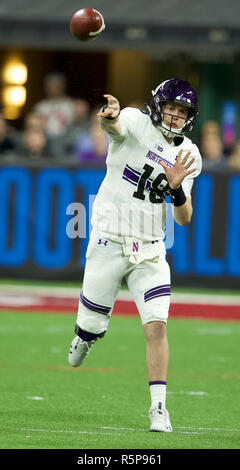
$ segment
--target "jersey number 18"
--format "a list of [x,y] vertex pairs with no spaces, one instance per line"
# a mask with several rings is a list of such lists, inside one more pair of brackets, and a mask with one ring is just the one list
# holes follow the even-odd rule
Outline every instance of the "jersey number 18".
[[[162,203],[166,196],[170,195],[170,189],[168,181],[164,173],[160,173],[151,183],[151,185],[149,188],[149,199],[151,203]],[[139,180],[137,190],[133,193],[133,197],[143,200],[145,200],[145,196],[144,191],[146,188],[146,183],[148,179],[152,173],[154,169],[151,165],[145,164],[143,168],[145,170],[142,174]]]

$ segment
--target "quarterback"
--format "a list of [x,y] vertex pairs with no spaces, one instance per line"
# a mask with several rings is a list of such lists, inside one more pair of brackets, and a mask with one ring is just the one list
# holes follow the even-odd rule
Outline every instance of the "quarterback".
[[171,432],[172,428],[166,404],[166,394],[169,353],[167,334],[167,323],[170,300],[171,279],[169,266],[166,260],[166,251],[164,243],[166,215],[166,197],[170,198],[174,220],[182,226],[191,222],[192,213],[191,192],[194,180],[201,172],[201,158],[198,147],[184,134],[191,131],[198,112],[198,99],[195,91],[188,82],[177,79],[169,79],[159,85],[152,93],[152,101],[145,112],[131,107],[120,110],[119,100],[110,94],[104,95],[108,103],[98,112],[100,125],[107,134],[109,141],[109,147],[107,159],[107,172],[94,202],[92,218],[92,231],[86,255],[86,264],[75,329],[75,336],[69,350],[69,363],[75,367],[81,365],[88,355],[94,343],[106,333],[116,297],[124,277],[137,306],[142,323],[146,340],[146,360],[151,402],[149,413],[151,431]]

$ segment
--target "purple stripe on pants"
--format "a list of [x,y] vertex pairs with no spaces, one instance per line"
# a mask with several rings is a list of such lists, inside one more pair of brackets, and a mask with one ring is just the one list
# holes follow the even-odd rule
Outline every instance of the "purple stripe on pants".
[[145,296],[146,295],[154,291],[164,288],[169,288],[170,290],[171,285],[169,284],[165,284],[163,285],[157,286],[145,292]]
[[85,297],[81,291],[80,296],[80,300],[84,306],[91,310],[107,315],[110,312],[111,308],[112,307],[108,307],[97,304],[93,302],[92,302]]
[[162,289],[158,289],[153,292],[149,293],[144,295],[144,298],[145,302],[146,302],[154,298],[162,296],[170,295],[170,288],[166,288]]
[[170,291],[169,293],[157,294],[150,297],[146,299],[144,299],[145,301],[146,302],[155,298],[161,297],[164,296],[170,296]]

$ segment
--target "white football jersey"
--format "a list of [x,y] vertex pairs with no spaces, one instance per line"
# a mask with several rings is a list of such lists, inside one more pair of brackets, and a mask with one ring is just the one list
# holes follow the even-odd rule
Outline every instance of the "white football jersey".
[[182,186],[186,196],[190,197],[194,178],[200,173],[202,165],[201,157],[197,147],[189,138],[184,137],[181,144],[177,146],[173,143],[169,144],[163,135],[160,129],[153,125],[149,115],[137,109],[128,107],[122,110],[120,114],[121,135],[114,135],[108,134],[109,140],[109,147],[107,159],[107,173],[100,187],[94,202],[91,222],[93,227],[93,233],[116,240],[120,237],[135,237],[146,241],[163,240],[165,235],[165,225],[167,208],[165,198],[170,194],[168,181],[160,162],[164,162],[169,167],[173,166],[180,150],[183,149],[182,159],[190,151],[189,159],[194,157],[195,161],[190,168],[196,168],[195,172],[187,176],[183,181]]

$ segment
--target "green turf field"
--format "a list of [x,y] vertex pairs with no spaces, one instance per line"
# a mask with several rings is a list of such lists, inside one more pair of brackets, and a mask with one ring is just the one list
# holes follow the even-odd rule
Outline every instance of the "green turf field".
[[0,406],[1,411],[0,432],[0,449],[209,449],[239,449],[240,435],[239,412],[239,386],[240,382],[239,359],[239,343],[240,323],[169,319],[168,329],[171,357],[169,370],[167,404],[174,429],[173,433],[150,433],[148,414],[150,401],[145,364],[145,348],[142,328],[138,317],[112,317],[107,335],[95,345],[89,357],[82,367],[74,369],[68,366],[67,357],[68,348],[73,336],[75,315],[55,315],[0,312],[1,383]]

